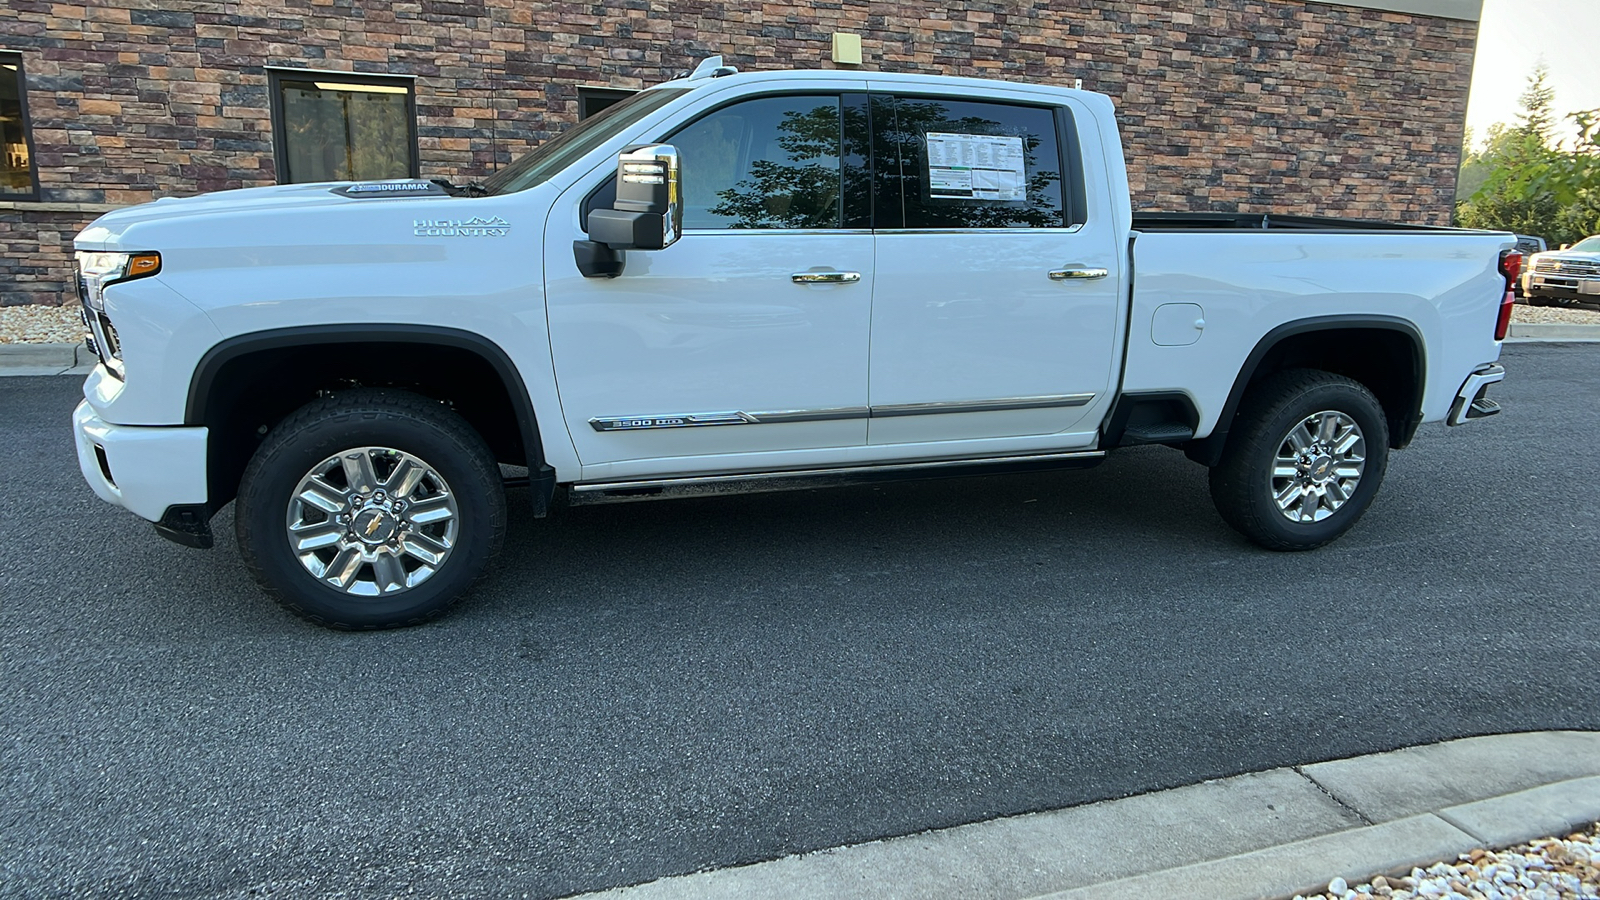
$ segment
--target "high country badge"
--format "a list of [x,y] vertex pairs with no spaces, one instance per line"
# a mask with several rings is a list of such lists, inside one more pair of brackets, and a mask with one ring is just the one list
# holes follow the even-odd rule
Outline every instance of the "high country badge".
[[465,220],[443,219],[422,219],[414,220],[414,235],[421,237],[448,236],[471,237],[496,237],[508,235],[511,225],[504,219],[497,216],[489,218],[475,217]]

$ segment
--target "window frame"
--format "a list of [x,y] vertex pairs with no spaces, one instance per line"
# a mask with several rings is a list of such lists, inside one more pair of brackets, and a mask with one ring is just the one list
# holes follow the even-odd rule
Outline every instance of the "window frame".
[[[904,173],[893,195],[898,201],[897,224],[886,226],[876,206],[877,195],[875,190],[872,226],[875,232],[930,234],[964,233],[1075,232],[1087,225],[1087,200],[1080,142],[1073,111],[1066,102],[926,91],[885,89],[868,91],[869,98],[888,99],[896,109],[900,100],[937,100],[1033,108],[1051,113],[1055,129],[1059,171],[1071,184],[1062,184],[1063,224],[1041,228],[1021,227],[988,228],[984,227],[950,228],[907,227],[905,223]],[[873,129],[869,148],[876,145],[876,122],[871,122]],[[870,165],[874,174],[880,169],[875,153]]]
[[[852,205],[849,198],[844,195],[844,172],[846,165],[847,141],[844,136],[843,112],[853,96],[866,96],[866,91],[832,88],[811,89],[774,89],[741,94],[699,112],[681,123],[674,123],[664,135],[646,143],[671,143],[672,137],[707,117],[746,101],[782,97],[834,97],[839,101],[841,113],[841,153],[840,157],[841,197],[841,227],[822,229],[733,229],[685,228],[683,234],[813,234],[866,233],[871,231],[870,218],[871,196],[866,201],[869,212],[869,224],[865,227],[854,227],[842,225],[850,218]],[[579,229],[588,234],[588,216],[595,209],[608,207],[615,197],[615,168],[613,164],[608,174],[584,194],[579,206]],[[866,139],[870,140],[871,124],[869,119]]]
[[420,177],[420,155],[416,98],[416,78],[404,75],[387,75],[276,67],[265,67],[269,78],[269,86],[275,182],[280,185],[321,183],[310,181],[294,181],[289,171],[287,137],[283,99],[283,81],[337,82],[358,85],[405,88],[408,135],[410,150],[410,165],[408,174],[400,177],[416,179]]
[[0,64],[9,65],[15,63],[15,77],[19,99],[21,125],[23,133],[23,143],[27,150],[29,173],[32,189],[28,192],[0,192],[0,202],[40,202],[43,197],[38,172],[38,158],[32,130],[31,114],[29,109],[24,54],[18,51],[0,49]]
[[[797,234],[832,233],[865,231],[870,229],[844,227],[851,204],[844,194],[844,174],[846,163],[843,113],[849,96],[862,92],[823,88],[819,89],[783,89],[742,94],[726,102],[707,109],[678,124],[657,141],[670,144],[675,136],[706,118],[748,101],[778,98],[831,97],[838,102],[841,116],[839,167],[840,195],[838,226],[830,228],[684,228],[684,234],[761,233]],[[585,223],[590,210],[586,197]],[[606,187],[603,182],[593,193],[598,193]]]

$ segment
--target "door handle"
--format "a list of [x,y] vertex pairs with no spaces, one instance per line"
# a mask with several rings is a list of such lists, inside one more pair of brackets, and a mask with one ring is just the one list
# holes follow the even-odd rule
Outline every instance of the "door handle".
[[1095,267],[1067,267],[1053,270],[1048,273],[1048,277],[1052,280],[1060,281],[1071,280],[1089,280],[1107,277],[1109,273],[1108,269]]
[[820,272],[803,272],[791,274],[791,280],[798,284],[849,284],[859,282],[861,278],[860,274],[855,272],[818,271]]

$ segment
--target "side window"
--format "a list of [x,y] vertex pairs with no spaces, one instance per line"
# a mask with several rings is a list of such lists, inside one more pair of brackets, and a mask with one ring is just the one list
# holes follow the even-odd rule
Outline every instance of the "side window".
[[788,96],[755,98],[727,106],[694,122],[665,139],[677,148],[681,157],[685,229],[841,228],[843,213],[841,168],[842,130],[841,101],[838,96]]
[[897,97],[892,104],[874,104],[874,150],[887,179],[879,191],[879,227],[898,227],[894,201],[903,209],[903,227],[917,229],[1064,227],[1068,217],[1055,111],[1050,108],[926,97]]
[[36,198],[38,194],[27,116],[25,85],[21,54],[0,51],[0,199]]

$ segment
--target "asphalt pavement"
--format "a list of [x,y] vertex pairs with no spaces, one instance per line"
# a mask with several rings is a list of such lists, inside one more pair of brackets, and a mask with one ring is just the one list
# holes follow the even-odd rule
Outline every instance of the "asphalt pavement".
[[1600,352],[1592,345],[1508,345],[1501,417],[1457,429],[1426,425],[1411,448],[1393,456],[1386,484],[1364,520],[1336,545],[1306,555],[1262,552],[1228,529],[1210,507],[1203,470],[1164,448],[1126,452],[1089,471],[574,509],[537,521],[514,493],[509,543],[492,576],[449,618],[424,628],[374,634],[327,633],[280,613],[247,578],[232,545],[230,511],[217,516],[218,549],[188,551],[93,497],[77,472],[67,420],[80,386],[72,377],[0,378],[0,896],[558,896],[814,849],[1458,737],[1507,731],[1600,728],[1600,565]]

